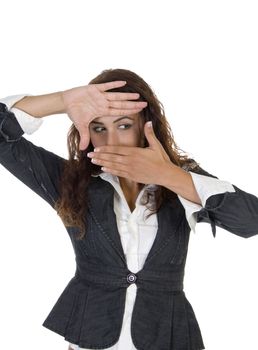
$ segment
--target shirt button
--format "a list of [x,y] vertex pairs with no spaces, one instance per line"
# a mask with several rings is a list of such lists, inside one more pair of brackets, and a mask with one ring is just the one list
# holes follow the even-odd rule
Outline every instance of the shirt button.
[[135,283],[135,282],[137,278],[135,274],[131,273],[127,275],[127,282],[130,283]]

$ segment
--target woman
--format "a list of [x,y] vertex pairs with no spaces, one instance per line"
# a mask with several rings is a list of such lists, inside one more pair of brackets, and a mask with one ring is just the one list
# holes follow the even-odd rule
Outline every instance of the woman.
[[[193,310],[183,291],[183,279],[190,231],[195,229],[196,222],[210,223],[215,238],[216,225],[242,237],[250,237],[258,233],[258,198],[225,181],[220,180],[201,168],[195,160],[181,154],[165,116],[163,107],[149,85],[139,76],[132,71],[121,69],[110,69],[104,71],[85,86],[40,96],[11,96],[1,100],[0,109],[0,159],[3,166],[50,204],[60,216],[70,237],[76,256],[76,271],[42,325],[63,336],[69,343],[69,349],[148,349],[199,350],[204,348],[201,332]],[[67,138],[69,156],[67,160],[28,141],[21,135],[33,132],[42,124],[42,117],[65,112],[73,122]],[[152,127],[147,124],[152,121]]]

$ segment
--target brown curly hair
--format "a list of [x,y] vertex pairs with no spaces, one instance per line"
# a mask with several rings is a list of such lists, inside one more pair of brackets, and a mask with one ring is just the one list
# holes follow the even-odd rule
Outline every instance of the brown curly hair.
[[[93,151],[93,146],[91,142],[84,151],[79,150],[80,135],[73,123],[68,131],[67,142],[69,157],[65,162],[61,179],[60,180],[60,198],[55,202],[55,207],[65,226],[74,226],[80,229],[77,239],[81,239],[85,236],[87,223],[85,214],[87,210],[87,189],[92,175],[97,175],[101,173],[101,167],[95,164],[87,157],[87,153]],[[164,107],[148,84],[138,75],[130,70],[122,69],[106,69],[88,83],[95,84],[120,80],[127,81],[126,85],[121,87],[108,90],[110,92],[131,92],[140,94],[138,101],[147,101],[148,105],[140,113],[144,123],[148,121],[152,121],[154,132],[172,162],[177,165],[186,169],[193,168],[198,165],[193,159],[189,158],[187,154],[183,155],[178,151],[182,151],[177,145],[174,139],[173,134],[164,112]],[[146,189],[142,198],[141,204],[145,205],[149,204],[151,196],[155,198],[154,203],[154,207],[148,207],[152,212],[149,216],[158,211],[164,199],[166,198],[173,202],[177,194],[162,186],[154,186],[155,190],[151,187]],[[144,135],[145,140],[143,147],[148,147],[148,143]]]

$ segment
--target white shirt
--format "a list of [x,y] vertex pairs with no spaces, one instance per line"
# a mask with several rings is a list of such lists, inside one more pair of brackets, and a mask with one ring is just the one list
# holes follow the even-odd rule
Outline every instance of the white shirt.
[[[135,203],[135,209],[131,212],[121,187],[118,177],[109,173],[101,173],[99,176],[104,180],[110,182],[114,188],[114,210],[116,215],[117,225],[128,268],[132,273],[137,273],[143,266],[146,258],[156,237],[158,226],[156,213],[146,218],[150,211],[144,206],[140,204],[140,200],[146,188],[151,188],[155,190],[156,185],[145,185],[139,193]],[[200,198],[202,205],[192,202],[179,195],[177,196],[184,207],[186,218],[191,229],[195,232],[196,218],[195,213],[202,209],[205,205],[207,199],[214,194],[229,192],[235,192],[234,187],[229,182],[198,174],[189,171],[192,177],[195,188]],[[114,345],[106,349],[109,350],[136,350],[132,342],[130,329],[132,313],[137,290],[137,284],[132,284],[127,287],[124,315],[121,332],[118,342]],[[12,111],[15,115],[24,132],[30,134],[36,131],[43,122],[43,118],[36,118],[16,108],[12,108],[13,104],[28,94],[20,95],[10,96],[0,100],[7,105],[8,109]],[[90,350],[92,349],[80,348],[78,345],[70,343],[70,347],[75,350]]]

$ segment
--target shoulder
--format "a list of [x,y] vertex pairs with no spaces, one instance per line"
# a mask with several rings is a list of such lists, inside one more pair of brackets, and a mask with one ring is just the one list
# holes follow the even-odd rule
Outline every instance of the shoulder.
[[199,163],[198,163],[192,158],[188,158],[188,160],[187,158],[182,166],[183,169],[187,171],[190,171],[199,167]]

